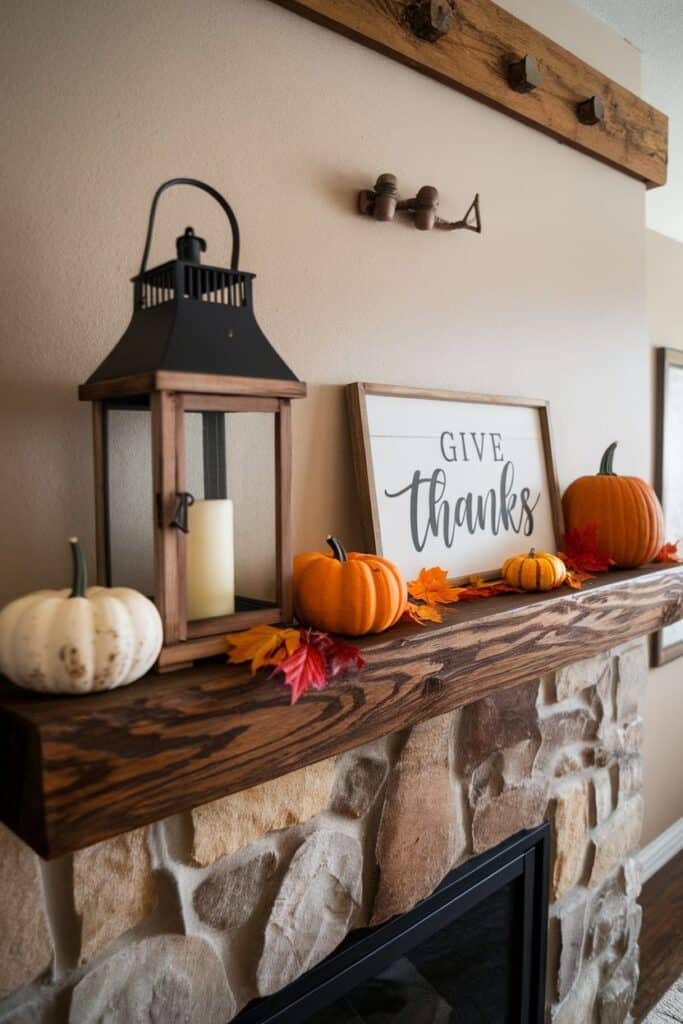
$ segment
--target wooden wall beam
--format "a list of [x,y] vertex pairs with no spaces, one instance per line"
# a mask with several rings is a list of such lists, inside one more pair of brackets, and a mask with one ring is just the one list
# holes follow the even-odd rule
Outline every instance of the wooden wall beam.
[[[452,22],[447,34],[433,43],[417,37],[407,22],[406,0],[273,0],[279,4],[412,67],[644,182],[649,187],[658,187],[666,183],[668,123],[667,116],[490,0],[455,0]],[[519,59],[530,53],[538,62],[541,78],[538,87],[528,92],[516,92],[507,82],[507,63]],[[597,95],[604,105],[604,121],[590,125],[580,123],[577,114],[577,104]]]

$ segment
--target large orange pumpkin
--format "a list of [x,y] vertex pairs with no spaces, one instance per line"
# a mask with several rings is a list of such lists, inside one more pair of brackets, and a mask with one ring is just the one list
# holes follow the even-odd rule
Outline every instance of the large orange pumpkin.
[[297,555],[294,561],[294,604],[297,617],[303,624],[331,632],[354,636],[381,632],[396,623],[405,611],[407,599],[407,586],[402,573],[391,561],[376,555],[351,552],[347,553],[340,541],[333,537],[327,537],[332,553],[314,552]]
[[635,567],[652,561],[664,543],[664,524],[661,506],[653,488],[640,478],[616,475],[612,467],[616,445],[614,441],[603,455],[597,475],[580,477],[569,486],[563,497],[564,516],[567,529],[581,529],[592,523],[598,523],[598,549],[621,567]]

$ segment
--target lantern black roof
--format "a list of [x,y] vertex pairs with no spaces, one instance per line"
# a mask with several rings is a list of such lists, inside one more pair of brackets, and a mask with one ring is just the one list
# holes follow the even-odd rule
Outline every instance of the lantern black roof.
[[[151,208],[146,241],[140,272],[134,278],[134,307],[131,322],[121,339],[88,380],[89,384],[135,375],[167,371],[255,378],[295,382],[299,380],[266,338],[254,317],[252,291],[253,274],[239,270],[239,229],[234,213],[225,199],[213,188],[197,180],[181,178],[166,182],[156,191]],[[233,240],[230,268],[201,265],[200,255],[207,245],[189,226],[177,240],[177,259],[146,270],[157,204],[162,192],[174,185],[192,185],[210,194],[224,210],[231,225]]]

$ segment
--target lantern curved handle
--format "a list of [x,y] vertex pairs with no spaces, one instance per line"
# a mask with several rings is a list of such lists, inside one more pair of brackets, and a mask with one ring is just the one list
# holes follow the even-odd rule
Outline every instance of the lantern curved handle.
[[235,215],[229,203],[218,191],[211,186],[199,180],[190,178],[175,178],[167,181],[158,188],[153,198],[149,216],[145,245],[139,275],[141,276],[145,272],[150,249],[158,202],[163,192],[172,187],[179,185],[193,186],[209,194],[221,207],[225,213],[230,224],[232,236],[232,250],[230,264],[231,270],[237,271],[239,262],[240,240],[239,226]]

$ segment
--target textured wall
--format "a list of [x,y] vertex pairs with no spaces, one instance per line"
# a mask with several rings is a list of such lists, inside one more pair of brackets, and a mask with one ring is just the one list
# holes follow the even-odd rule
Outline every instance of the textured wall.
[[[683,788],[678,780],[683,779],[683,748],[677,723],[683,720],[683,657],[661,668],[651,670],[643,705],[645,725],[644,758],[644,782],[645,816],[643,830],[643,844],[648,844],[683,815]],[[683,293],[680,286],[683,276],[683,244],[652,231],[648,231],[646,248],[647,260],[647,307],[650,344],[654,347],[666,346],[683,350]]]
[[[68,567],[65,537],[78,532],[93,556],[89,410],[75,401],[75,389],[124,331],[130,312],[129,276],[137,269],[151,194],[160,181],[180,173],[204,178],[229,195],[242,221],[244,267],[257,271],[256,306],[261,324],[299,375],[312,383],[311,396],[295,407],[295,545],[316,547],[331,529],[355,545],[359,539],[341,384],[360,379],[536,396],[551,399],[561,483],[595,467],[607,442],[620,438],[619,467],[650,475],[651,360],[644,324],[644,190],[638,183],[504,116],[263,0],[61,2],[9,0],[2,5],[2,102],[11,158],[3,163],[5,217],[0,284],[3,313],[0,329],[0,477],[3,482],[1,601],[32,587],[62,584]],[[476,189],[482,196],[484,236],[420,233],[407,226],[379,225],[355,215],[355,192],[383,170],[395,170],[405,191],[431,182],[441,189],[444,215],[461,216]],[[633,88],[638,84],[638,55],[612,31],[566,1],[509,0],[515,11]],[[181,191],[164,199],[152,258],[167,257],[179,230],[191,222],[207,236],[211,255],[225,252],[225,225],[207,197]]]
[[145,1019],[172,1024],[226,1024],[249,1000],[275,992],[331,953],[354,927],[380,923],[415,906],[461,862],[548,818],[552,826],[551,878],[547,999],[549,1024],[588,1024],[594,1005],[602,1022],[625,1024],[638,980],[639,880],[631,855],[638,845],[643,813],[639,701],[647,675],[647,643],[639,641],[548,675],[274,781],[92,847],[42,869],[43,900],[35,856],[4,830],[0,830],[0,998],[0,1024],[24,1024],[30,1007],[32,1024],[122,1024]]

